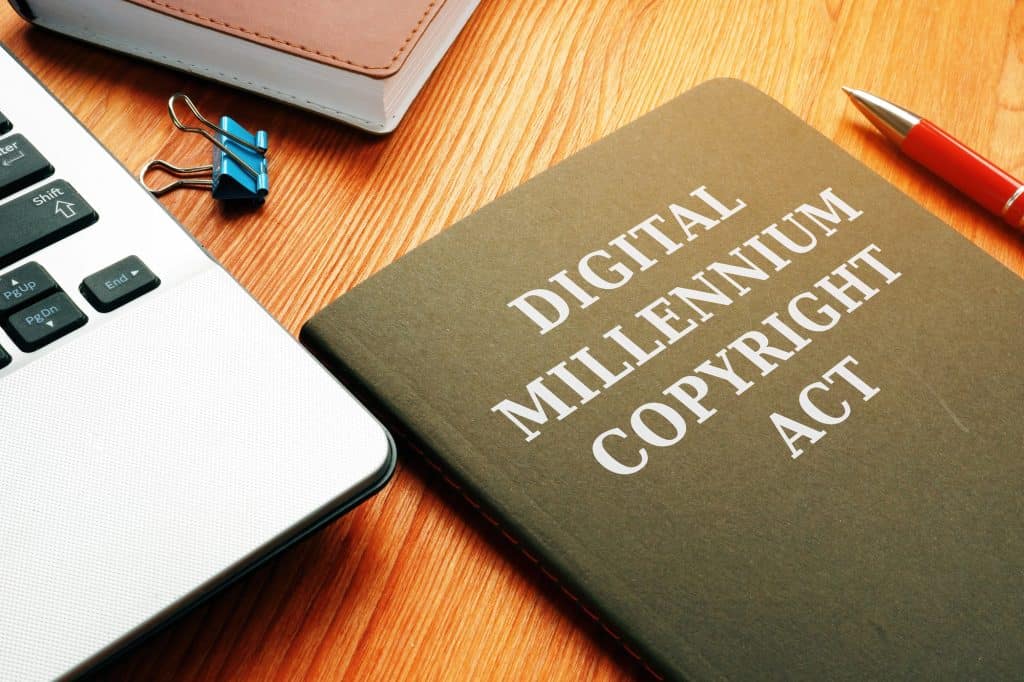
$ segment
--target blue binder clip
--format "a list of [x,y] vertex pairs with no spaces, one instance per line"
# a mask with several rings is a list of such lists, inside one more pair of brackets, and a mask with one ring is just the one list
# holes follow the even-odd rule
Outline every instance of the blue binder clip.
[[[161,159],[152,160],[140,169],[139,180],[156,197],[178,188],[210,188],[214,199],[230,201],[245,200],[261,205],[269,192],[268,164],[267,158],[268,138],[266,131],[260,130],[254,135],[228,116],[221,116],[219,127],[201,114],[188,96],[177,92],[168,99],[168,110],[173,124],[183,132],[200,134],[214,145],[212,164],[193,167],[179,167]],[[158,167],[178,179],[158,188],[151,187],[145,183],[145,175]],[[199,127],[185,125],[175,112],[175,105],[180,99],[201,124],[216,134]],[[204,179],[198,176],[210,175]]]

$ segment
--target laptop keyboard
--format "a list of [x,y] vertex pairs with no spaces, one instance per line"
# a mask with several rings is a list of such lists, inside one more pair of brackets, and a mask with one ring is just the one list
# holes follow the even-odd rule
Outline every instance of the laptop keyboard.
[[[71,184],[62,179],[49,179],[58,171],[31,143],[4,114],[0,113],[0,187],[0,270],[36,254],[47,247],[96,223],[100,216]],[[0,273],[0,326],[17,348],[26,353],[34,352],[86,325],[89,318],[39,262],[31,261]],[[84,298],[100,313],[109,313],[151,291],[160,285],[160,280],[137,256],[129,256],[83,278],[77,285]],[[12,357],[0,341],[0,370],[12,363]],[[13,195],[38,183],[42,184],[18,196]]]

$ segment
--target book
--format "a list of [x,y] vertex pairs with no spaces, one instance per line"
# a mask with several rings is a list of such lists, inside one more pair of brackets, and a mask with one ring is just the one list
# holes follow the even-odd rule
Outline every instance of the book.
[[1024,366],[1019,360],[1024,290],[1020,279],[766,95],[736,80],[705,83],[539,175],[458,223],[340,297],[306,324],[301,339],[337,374],[369,396],[406,439],[430,457],[658,674],[671,679],[997,678],[1017,676],[1024,667],[1024,509],[1021,496]]
[[37,25],[93,43],[238,87],[377,133],[390,132],[398,125],[421,88],[475,10],[480,0],[325,0],[299,3],[259,2],[238,3],[227,0],[90,0],[81,3],[62,0],[8,0],[21,15]]

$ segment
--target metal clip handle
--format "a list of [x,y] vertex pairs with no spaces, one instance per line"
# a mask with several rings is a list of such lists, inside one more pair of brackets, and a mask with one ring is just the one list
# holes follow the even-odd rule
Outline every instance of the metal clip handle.
[[176,127],[184,132],[200,134],[226,154],[255,178],[259,177],[259,172],[214,136],[202,128],[185,125],[177,115],[175,109],[176,102],[180,100],[184,102],[195,118],[206,127],[219,133],[236,143],[261,155],[265,154],[266,150],[258,147],[214,124],[202,115],[189,97],[183,93],[175,93],[168,99],[168,109],[171,120]]
[[[139,174],[139,180],[146,189],[156,197],[161,196],[177,188],[202,188],[207,189],[212,188],[212,178],[200,179],[191,177],[203,173],[212,174],[213,166],[208,165],[193,167],[179,167],[160,159],[156,159],[149,162],[142,167]],[[153,188],[146,183],[145,177],[151,170],[160,168],[178,179],[158,188]]]

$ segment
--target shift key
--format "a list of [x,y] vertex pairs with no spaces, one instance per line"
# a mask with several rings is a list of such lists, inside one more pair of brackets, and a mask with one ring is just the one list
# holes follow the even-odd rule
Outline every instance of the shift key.
[[98,218],[97,214],[69,183],[63,180],[56,180],[0,206],[0,268],[5,267],[96,222]]

